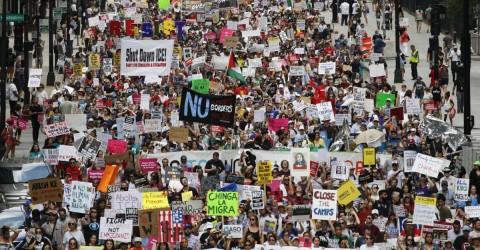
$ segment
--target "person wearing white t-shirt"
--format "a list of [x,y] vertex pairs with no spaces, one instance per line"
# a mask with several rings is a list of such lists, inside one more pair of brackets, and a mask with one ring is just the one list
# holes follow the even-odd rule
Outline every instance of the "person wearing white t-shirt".
[[348,17],[350,9],[350,4],[346,1],[345,1],[338,7],[340,8],[340,12],[342,16],[341,20],[341,24],[343,27],[344,23],[346,25],[348,25]]
[[12,110],[14,110],[18,101],[20,97],[16,86],[14,83],[10,83],[9,87],[8,88],[8,93],[10,108]]
[[373,235],[369,233],[366,233],[364,237],[365,239],[365,244],[364,244],[360,246],[360,250],[377,250],[381,249],[379,247],[374,245],[375,239]]

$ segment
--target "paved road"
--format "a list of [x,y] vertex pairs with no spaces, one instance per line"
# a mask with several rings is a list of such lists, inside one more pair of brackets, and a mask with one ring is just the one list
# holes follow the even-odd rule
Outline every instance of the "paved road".
[[[428,47],[428,40],[431,34],[426,32],[426,27],[424,26],[422,33],[416,33],[413,21],[414,17],[405,12],[405,16],[410,20],[411,31],[408,32],[411,39],[411,44],[414,44],[420,52],[420,62],[418,66],[419,75],[423,77],[427,85],[429,81],[428,75],[430,73],[426,59],[426,54]],[[30,123],[28,129],[22,132],[21,143],[17,148],[16,153],[17,157],[27,156],[33,143],[31,126]],[[47,33],[42,33],[42,38],[45,42],[42,83],[46,83],[49,63],[48,60],[48,47],[49,45]],[[480,86],[477,84],[471,84],[472,96],[472,107],[480,107],[480,98],[474,98],[480,95]],[[368,34],[372,35],[376,29],[376,23],[374,14],[372,10],[368,15],[369,22],[365,24]],[[472,61],[472,73],[471,82],[475,83],[480,81],[480,71],[474,69],[480,68],[480,61]],[[394,30],[386,30],[386,36],[389,40],[386,54],[393,54],[394,50]],[[394,58],[387,58],[389,82],[393,82],[394,71],[395,67],[395,62]],[[404,84],[406,84],[408,88],[412,88],[414,81],[411,80],[411,74],[409,65],[406,65],[405,80]],[[454,120],[454,126],[463,127],[463,114],[457,114]],[[339,30],[340,33],[347,34],[347,27],[338,24],[334,24],[334,29]],[[331,22],[332,12],[322,12],[321,16],[324,16],[327,23]],[[471,113],[480,119],[480,108],[473,108]],[[41,148],[43,143],[46,138],[41,132],[39,140]],[[46,90],[49,95],[52,90],[52,87],[47,87]],[[453,85],[450,81],[448,88],[451,91]],[[78,47],[74,41],[74,53]],[[7,102],[7,114],[9,114],[9,106]],[[10,40],[10,44],[13,44],[13,36]],[[443,35],[438,39],[442,42]],[[401,84],[396,84],[399,90]],[[370,3],[369,4],[370,8],[372,9]],[[364,22],[363,17],[361,22]],[[456,103],[456,98],[453,99]],[[31,34],[28,36],[31,38]]]

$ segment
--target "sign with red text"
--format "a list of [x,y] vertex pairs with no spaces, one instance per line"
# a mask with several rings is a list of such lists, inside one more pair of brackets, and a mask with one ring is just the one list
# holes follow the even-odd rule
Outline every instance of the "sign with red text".
[[437,178],[440,171],[442,167],[443,163],[444,160],[440,158],[436,158],[426,155],[420,153],[416,155],[416,156],[414,164],[412,168],[412,171],[432,177]]
[[88,179],[90,182],[96,180],[101,180],[102,176],[103,176],[104,170],[89,170],[88,173]]
[[162,76],[169,75],[172,61],[173,50],[174,44],[174,40],[156,40],[152,41],[144,40],[139,40],[121,39],[121,67],[120,71],[122,75],[131,76],[140,76],[151,75],[153,71],[158,76]]
[[44,130],[48,138],[56,137],[56,136],[68,134],[70,131],[67,122],[63,121],[65,122],[60,122],[56,123],[48,124],[44,126]]
[[334,190],[325,190],[315,189],[313,192],[312,215],[312,219],[329,220],[336,220],[337,208],[337,192]]
[[124,219],[109,218],[101,217],[100,220],[99,239],[105,240],[112,239],[116,241],[125,242],[130,242],[132,237],[132,233],[133,221]]

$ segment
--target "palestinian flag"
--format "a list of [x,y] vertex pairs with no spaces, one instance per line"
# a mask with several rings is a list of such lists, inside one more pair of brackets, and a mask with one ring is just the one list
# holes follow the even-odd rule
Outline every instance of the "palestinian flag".
[[229,60],[227,68],[227,75],[243,83],[246,83],[246,81],[245,77],[242,76],[240,68],[237,65],[235,61],[233,52],[231,52],[229,58]]

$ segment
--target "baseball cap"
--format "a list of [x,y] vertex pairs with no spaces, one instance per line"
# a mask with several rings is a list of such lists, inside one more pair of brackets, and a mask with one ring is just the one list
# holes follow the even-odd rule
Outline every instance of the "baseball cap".
[[479,165],[480,167],[480,161],[475,161],[473,165]]
[[185,156],[181,156],[181,162],[186,162],[187,161],[187,157]]
[[371,213],[373,214],[377,214],[378,216],[379,212],[377,209],[373,209]]
[[135,237],[134,240],[134,242],[142,242],[142,238],[140,237]]
[[471,229],[469,226],[468,226],[463,226],[462,231],[469,231],[470,233]]

